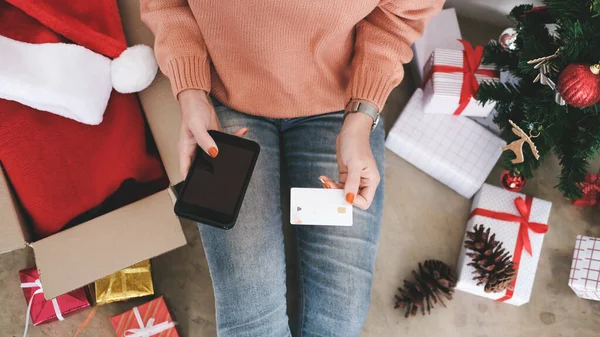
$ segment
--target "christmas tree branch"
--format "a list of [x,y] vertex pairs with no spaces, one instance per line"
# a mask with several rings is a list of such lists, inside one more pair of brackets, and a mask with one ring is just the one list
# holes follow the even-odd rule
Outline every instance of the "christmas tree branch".
[[[509,143],[518,138],[511,131],[509,119],[528,132],[540,135],[533,140],[540,154],[540,160],[536,160],[528,146],[524,148],[525,162],[516,164],[511,164],[514,154],[508,152],[503,155],[503,161],[508,169],[517,169],[526,177],[531,178],[545,158],[552,154],[557,156],[561,165],[561,173],[557,187],[568,198],[577,198],[582,195],[578,184],[583,181],[588,169],[588,161],[595,157],[600,146],[600,102],[585,108],[578,108],[570,105],[562,106],[555,101],[555,89],[534,81],[540,74],[540,69],[536,69],[536,64],[528,61],[552,55],[558,51],[557,57],[546,61],[552,70],[544,74],[555,83],[559,83],[559,77],[566,67],[574,63],[593,64],[600,62],[600,0],[544,0],[546,8],[529,5],[519,5],[510,12],[510,18],[515,22],[518,35],[515,44],[515,50],[505,50],[495,41],[486,46],[484,54],[484,63],[496,64],[501,71],[508,71],[519,80],[517,84],[482,83],[476,97],[484,104],[496,103],[497,114],[493,120],[502,130],[502,137]],[[575,83],[576,92],[583,91],[582,96],[595,94],[594,81],[588,81],[586,85]],[[558,24],[557,34],[551,34],[546,26],[549,22]],[[590,72],[587,76],[594,76]]]

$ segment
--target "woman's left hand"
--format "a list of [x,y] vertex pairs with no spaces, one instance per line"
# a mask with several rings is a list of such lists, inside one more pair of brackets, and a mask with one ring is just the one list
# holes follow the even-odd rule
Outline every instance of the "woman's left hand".
[[368,115],[361,113],[352,113],[347,116],[345,120],[341,131],[337,138],[336,144],[337,158],[339,173],[339,185],[328,177],[324,176],[319,177],[325,188],[343,188],[345,191],[346,201],[364,210],[369,208],[373,200],[378,185],[380,181],[380,175],[370,145],[370,134],[373,121]]

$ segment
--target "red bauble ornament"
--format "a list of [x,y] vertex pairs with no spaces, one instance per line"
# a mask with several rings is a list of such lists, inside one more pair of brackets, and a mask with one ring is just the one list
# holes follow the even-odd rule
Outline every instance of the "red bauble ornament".
[[501,175],[501,184],[503,188],[509,191],[514,192],[519,192],[524,188],[526,183],[526,179],[522,175],[516,174],[508,170],[504,170]]
[[597,67],[583,64],[571,64],[565,68],[558,79],[557,88],[563,99],[570,105],[580,108],[588,107],[595,104],[600,101],[600,76],[597,71]]

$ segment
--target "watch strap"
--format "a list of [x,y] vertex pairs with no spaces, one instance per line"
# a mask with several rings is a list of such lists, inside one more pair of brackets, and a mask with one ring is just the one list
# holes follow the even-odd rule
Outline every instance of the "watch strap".
[[380,114],[376,106],[371,103],[358,100],[351,100],[347,105],[345,110],[344,119],[348,114],[353,113],[359,112],[363,113],[367,115],[373,119],[373,124],[372,129],[375,129],[379,120]]

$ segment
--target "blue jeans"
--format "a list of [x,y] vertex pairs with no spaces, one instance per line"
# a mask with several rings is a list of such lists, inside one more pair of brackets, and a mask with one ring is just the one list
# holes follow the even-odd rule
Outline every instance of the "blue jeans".
[[[282,210],[290,207],[282,203],[282,190],[287,201],[290,187],[322,187],[317,177],[324,174],[336,180],[338,173],[335,146],[343,121],[343,113],[333,113],[316,116],[291,119],[275,119],[246,115],[217,103],[215,107],[224,131],[231,134],[243,126],[250,130],[246,137],[260,144],[261,152],[235,227],[227,231],[203,225],[199,227],[214,287],[218,336],[224,337],[284,337],[292,334],[288,320],[286,300],[286,269],[283,226],[290,226],[289,219],[282,216]],[[307,226],[294,226],[292,230],[297,251],[300,298],[295,336],[341,336],[346,337],[359,336],[369,308],[370,292],[383,208],[384,131],[381,125],[371,134],[371,145],[382,179],[371,207],[366,211],[355,208],[353,227]]]

